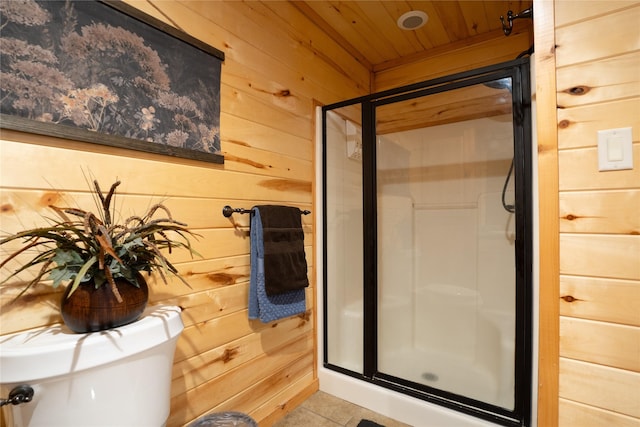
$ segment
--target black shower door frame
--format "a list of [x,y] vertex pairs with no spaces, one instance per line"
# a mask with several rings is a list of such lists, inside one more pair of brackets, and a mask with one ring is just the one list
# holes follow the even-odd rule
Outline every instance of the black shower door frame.
[[[458,411],[505,426],[529,426],[531,417],[532,375],[532,266],[533,262],[532,211],[532,157],[531,90],[529,57],[439,78],[328,105],[322,108],[323,142],[322,156],[323,166],[323,267],[324,271],[323,302],[324,336],[323,365],[328,369]],[[515,405],[513,411],[459,395],[410,382],[378,371],[378,320],[377,229],[376,128],[376,107],[483,83],[488,83],[503,78],[512,78],[512,110],[513,118],[516,239],[515,246],[516,296],[515,341]],[[327,289],[331,284],[327,282],[327,213],[326,176],[327,142],[326,137],[327,111],[360,104],[362,116],[363,242],[363,372],[355,372],[328,362]]]

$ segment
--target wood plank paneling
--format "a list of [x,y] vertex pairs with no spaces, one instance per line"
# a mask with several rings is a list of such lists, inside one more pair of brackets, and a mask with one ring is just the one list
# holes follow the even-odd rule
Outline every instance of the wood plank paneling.
[[[640,67],[640,55],[636,52],[631,52],[626,54],[599,59],[582,64],[572,65],[558,69],[557,73],[558,105],[563,108],[602,102],[613,100],[640,96],[640,84],[637,71]],[[561,52],[561,48],[558,48],[558,56]]]
[[560,311],[562,315],[586,319],[640,326],[640,286],[640,282],[628,280],[593,278],[574,276],[560,276]]
[[530,47],[529,33],[513,33],[510,37],[498,36],[475,44],[471,46],[463,45],[454,50],[449,50],[421,58],[411,63],[403,63],[399,66],[378,71],[375,75],[374,92],[380,91],[431,79],[443,76],[511,60]]
[[[249,207],[259,204],[259,200],[243,200],[185,197],[171,197],[160,194],[153,196],[144,196],[118,193],[118,197],[114,204],[117,218],[125,218],[148,209],[153,203],[162,203],[171,213],[173,218],[190,218],[189,228],[196,231],[200,229],[219,228],[232,228],[236,225],[248,229],[249,223],[249,215],[237,215],[227,218],[222,215],[222,210],[225,205],[230,205],[234,207]],[[87,209],[96,205],[90,193],[69,193],[47,190],[17,190],[10,193],[0,193],[0,205],[4,211],[2,216],[3,226],[10,229],[17,227],[35,227],[42,220],[43,216],[52,216],[53,212],[47,205],[54,205],[60,207],[83,207]],[[310,232],[314,216],[305,214],[302,218],[303,226]],[[303,209],[311,209],[311,203],[292,203],[291,205]]]
[[[623,55],[628,52],[640,50],[640,39],[637,35],[638,30],[637,26],[640,21],[640,5],[594,17],[586,21],[578,22],[570,26],[559,28],[556,33],[556,42],[558,47],[557,66],[562,67],[566,65],[586,62],[616,55]],[[593,31],[593,27],[600,28],[615,28],[614,32]]]
[[[322,2],[312,1],[296,1],[297,8],[338,42],[360,62],[375,72],[417,61],[435,50],[463,44],[472,45],[478,42],[478,37],[504,38],[499,17],[506,14],[509,9],[517,14],[531,6],[531,0],[503,1],[460,1],[456,0],[440,1],[405,1],[353,0],[345,2],[331,0]],[[424,12],[427,16],[427,24],[409,31],[398,28],[398,20],[403,14],[412,10]],[[519,31],[531,33],[532,22],[528,20],[520,20],[513,24],[514,34]]]
[[[639,134],[640,130],[640,34],[640,1],[593,1],[576,3],[572,1],[555,0],[557,48],[557,88],[559,156],[560,246],[560,294],[561,330],[560,409],[559,421],[561,426],[640,425],[639,328],[640,280],[640,198]],[[634,166],[632,170],[598,171],[597,131],[620,127],[632,127]]]
[[559,144],[559,149],[591,147],[597,146],[597,131],[606,129],[628,127],[632,127],[633,141],[640,142],[640,98],[629,98],[621,100],[558,110]]
[[[203,164],[197,166],[174,163],[163,163],[163,168],[158,168],[158,162],[130,157],[115,157],[120,166],[117,170],[100,168],[102,154],[85,151],[70,152],[53,147],[9,141],[9,132],[1,131],[0,135],[4,140],[2,144],[3,155],[0,159],[0,178],[5,186],[43,189],[61,191],[87,191],[87,186],[83,174],[83,169],[92,172],[99,182],[113,182],[116,177],[122,181],[120,189],[122,193],[147,194],[154,198],[163,197],[212,197],[223,199],[278,200],[292,202],[310,202],[311,188],[311,180],[288,179],[227,171],[213,165]],[[37,174],[18,174],[23,156],[28,156],[31,162],[37,164],[41,162],[47,164],[47,169]],[[65,170],[64,178],[58,176],[54,171]],[[17,139],[15,133],[11,133],[11,140]],[[31,136],[24,135],[24,139],[32,140]],[[223,181],[226,185],[214,185]],[[75,167],[68,167],[71,162]]]
[[[224,47],[226,58],[223,68],[223,75],[228,72],[235,75],[245,75],[249,72],[255,72],[260,76],[255,82],[257,90],[266,87],[267,83],[287,88],[293,92],[299,91],[309,97],[340,100],[347,94],[354,96],[368,90],[368,70],[348,55],[338,54],[342,49],[336,44],[325,44],[327,50],[335,51],[331,65],[321,56],[309,50],[310,44],[291,40],[288,36],[281,38],[282,29],[275,23],[279,21],[276,16],[261,18],[252,10],[251,6],[240,2],[165,1],[153,3],[137,0],[127,1],[147,13],[167,22],[167,16],[171,18],[170,25],[175,25],[197,38],[219,48]],[[291,4],[285,3],[287,8],[292,8]],[[274,35],[269,37],[264,37],[265,33]],[[333,84],[325,84],[329,81]]]
[[[269,95],[265,101],[265,94],[259,91],[256,93],[244,89],[244,87],[230,86],[223,84],[221,88],[221,104],[226,106],[225,111],[229,114],[237,116],[242,116],[246,108],[250,109],[254,111],[251,120],[262,124],[266,124],[278,130],[296,135],[308,135],[312,129],[308,119],[303,116],[299,116],[289,111],[278,108],[274,108],[274,103]],[[311,100],[307,100],[306,108],[311,109]],[[251,83],[246,86],[256,85]],[[292,96],[290,91],[287,96]]]
[[356,9],[357,4],[350,2],[307,2],[306,6],[311,8],[316,15],[321,18],[323,22],[332,22],[334,30],[348,39],[353,46],[358,46],[357,51],[361,53],[367,59],[369,63],[376,63],[381,62],[391,57],[395,57],[397,53],[387,39],[378,31],[374,31],[375,24],[366,18],[366,16],[359,16]]
[[555,18],[556,28],[560,28],[567,25],[596,17],[618,11],[623,9],[632,8],[637,6],[637,0],[617,0],[595,1],[589,1],[581,2],[580,7],[576,7],[575,0],[555,0],[556,20]]
[[[258,326],[255,331],[261,334],[248,334],[219,346],[200,351],[187,358],[175,362],[173,370],[173,379],[172,396],[179,395],[223,374],[231,369],[250,362],[256,357],[278,351],[284,346],[294,341],[299,341],[310,336],[309,332],[313,329],[313,324],[300,316],[285,320],[288,324],[283,326],[278,330],[271,331],[267,328],[263,330]],[[204,342],[199,345],[204,349],[216,344]],[[203,335],[202,341],[206,341],[207,335]],[[282,330],[287,330],[289,334],[283,334]],[[266,338],[270,340],[265,343]]]
[[[219,165],[5,130],[0,131],[0,219],[3,233],[41,223],[48,203],[93,206],[83,174],[91,172],[104,186],[118,178],[123,182],[117,207],[124,216],[162,200],[177,219],[185,222],[201,236],[194,244],[203,257],[192,259],[177,251],[170,257],[190,287],[177,282],[165,285],[156,276],[150,278],[151,303],[181,305],[185,330],[178,342],[173,373],[172,404],[168,427],[184,425],[201,414],[217,410],[241,410],[271,423],[286,412],[274,402],[297,402],[296,396],[309,394],[317,389],[314,343],[315,277],[313,261],[314,226],[312,216],[303,217],[310,286],[307,290],[307,313],[267,325],[247,320],[247,295],[249,271],[248,215],[234,215],[230,220],[221,215],[223,205],[248,208],[256,204],[286,204],[314,211],[312,188],[314,176],[314,108],[317,103],[328,103],[369,93],[371,72],[288,2],[273,4],[257,2],[135,1],[128,3],[226,52],[221,81],[221,145],[227,161]],[[5,305],[15,294],[15,288],[3,288],[0,297],[0,334],[60,322],[57,306],[60,294],[41,283],[29,297],[14,305]]]
[[[558,159],[560,171],[560,189],[564,191],[587,190],[637,189],[640,181],[640,168],[636,167],[630,170],[608,171],[600,172],[598,169],[598,154],[596,148],[583,148],[585,149],[565,150],[561,150],[558,155]],[[640,144],[633,144],[633,155],[634,159],[640,158]]]
[[462,9],[461,13],[464,18],[468,34],[472,35],[484,32],[491,28],[490,24],[494,24],[493,20],[494,20],[496,16],[504,15],[505,11],[489,16],[487,15],[485,5],[480,2],[466,1]]
[[638,373],[570,359],[560,358],[560,397],[587,405],[612,411],[636,418],[640,417],[640,374]]
[[[267,396],[250,392],[262,384],[270,384],[270,393],[276,393],[293,380],[305,375],[313,358],[312,342],[305,339],[295,342],[271,354],[264,354],[256,358],[250,363],[242,365],[180,395],[173,397],[171,401],[171,412],[168,422],[171,426],[183,424],[185,420],[191,420],[212,410],[218,411],[221,404],[229,399],[253,395],[253,399],[243,399],[247,403],[242,407],[235,407],[239,410],[250,414],[252,409]],[[212,408],[211,402],[220,402]],[[255,398],[260,395],[260,399]]]
[[560,356],[617,368],[640,372],[640,327],[566,317],[560,316]]
[[[246,400],[252,400],[254,394],[261,394],[266,398],[264,403],[259,407],[248,412],[254,419],[261,419],[260,425],[269,426],[287,413],[285,410],[287,404],[297,404],[302,403],[304,397],[309,397],[314,392],[318,390],[319,384],[318,379],[314,377],[312,372],[301,372],[302,375],[293,376],[288,370],[281,372],[280,379],[283,386],[278,387],[278,384],[273,381],[263,382],[249,389],[245,397]],[[238,403],[238,396],[220,406],[216,411],[237,407]]]
[[559,277],[558,172],[558,150],[555,47],[554,6],[552,2],[537,1],[534,7],[534,43],[536,47],[536,53],[534,61],[536,113],[537,153],[539,199],[538,203],[539,262],[539,315],[537,400],[537,421],[539,426],[554,427],[558,425],[559,349]]
[[[251,413],[257,419],[261,419],[263,425],[270,426],[279,419],[283,417],[302,403],[314,393],[319,387],[319,383],[317,379],[309,383],[305,377],[299,381],[303,384],[309,384],[305,388],[297,387],[290,387],[279,393],[265,403],[259,408]],[[294,390],[299,392],[293,394]]]
[[[92,170],[101,182],[111,182],[116,176],[123,180],[129,200],[138,207],[145,198],[168,198],[176,216],[202,231],[204,237],[199,243],[207,258],[192,261],[181,258],[178,267],[193,288],[152,283],[155,302],[184,304],[184,317],[188,330],[180,341],[174,377],[174,399],[169,426],[183,425],[200,414],[219,409],[240,409],[269,424],[285,412],[284,405],[315,388],[313,351],[305,352],[314,333],[312,323],[296,317],[273,328],[247,323],[243,300],[247,285],[248,249],[245,230],[235,230],[218,213],[224,202],[244,207],[265,201],[313,208],[313,106],[368,94],[370,87],[381,90],[516,58],[531,42],[527,30],[505,38],[499,33],[476,37],[473,47],[464,42],[452,50],[441,50],[377,64],[376,85],[371,84],[370,67],[343,48],[289,2],[128,1],[141,9],[226,52],[222,75],[222,148],[228,159],[224,166],[7,131],[0,132],[0,196],[15,209],[24,212],[23,195],[35,204],[54,188],[73,198],[86,199],[86,186],[79,167]],[[622,234],[636,226],[628,211],[616,214],[604,205],[624,203],[625,197],[615,192],[638,191],[638,165],[631,171],[600,173],[596,172],[594,130],[624,126],[631,121],[638,106],[637,41],[624,38],[624,34],[638,35],[627,23],[606,28],[608,34],[600,39],[603,24],[637,12],[637,2],[598,1],[581,3],[537,1],[535,9],[538,119],[541,253],[539,425],[552,426],[558,424],[558,313],[601,321],[634,324],[635,319],[623,302],[615,305],[614,296],[629,302],[629,289],[637,289],[637,273],[624,250],[626,240],[599,237],[599,233]],[[637,376],[629,371],[564,359],[561,380],[562,407],[584,405],[589,413],[639,415],[630,401],[638,402]],[[11,323],[0,317],[2,332],[58,322],[52,301],[60,297],[42,285],[34,295],[29,311],[18,305],[10,310]],[[579,296],[567,307],[558,290],[558,165],[563,212],[578,211],[584,216],[563,224],[562,264],[572,276],[562,276],[563,290]],[[505,12],[498,3],[485,6],[485,16],[474,25],[464,12],[452,17],[430,4],[432,14],[443,13],[458,34],[473,32]],[[416,48],[450,41],[448,34],[433,32],[426,38],[407,38],[407,43]],[[611,257],[591,247],[613,241],[614,251],[624,259],[604,267]],[[556,74],[554,19],[560,36],[557,50],[560,66]],[[637,113],[634,128],[634,159],[639,159]],[[590,274],[614,274],[613,279],[589,278]],[[573,252],[585,254],[593,266],[577,259]],[[566,336],[573,344],[575,328],[565,328]],[[366,14],[369,20],[380,18],[382,9]],[[569,409],[562,409],[560,422],[568,422]],[[585,206],[587,197],[598,201],[593,208]],[[313,241],[313,224],[308,222],[309,237]],[[396,4],[384,4],[387,11],[396,10]],[[246,228],[246,216],[236,221]],[[596,37],[591,51],[588,37]],[[314,247],[306,246],[308,260]],[[612,356],[626,361],[623,354]],[[35,214],[24,218],[36,221]]]
[[226,130],[221,136],[221,143],[223,152],[229,152],[235,155],[235,149],[230,145],[236,145],[268,151],[274,149],[291,157],[302,159],[308,159],[313,149],[313,143],[306,137],[299,136],[284,132],[277,132],[269,125],[257,123],[246,118],[236,116],[222,112],[221,115],[221,128]]
[[561,274],[640,280],[640,235],[632,236],[612,235],[560,234],[560,270]]
[[626,427],[638,427],[638,419],[614,412],[575,402],[564,399],[560,399],[559,406],[559,417],[560,425],[568,427],[601,427],[605,426]]
[[560,194],[560,232],[575,233],[600,233],[619,234],[640,235],[640,190],[616,190],[614,191],[597,191],[564,192]]

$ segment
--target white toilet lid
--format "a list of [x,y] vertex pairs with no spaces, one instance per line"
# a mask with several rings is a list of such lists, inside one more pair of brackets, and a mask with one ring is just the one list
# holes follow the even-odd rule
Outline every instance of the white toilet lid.
[[74,333],[62,325],[56,325],[41,329],[37,329],[0,337],[0,384],[10,384],[20,382],[27,382],[76,372],[119,360],[177,338],[184,328],[180,315],[180,308],[175,306],[155,306],[147,308],[140,319],[133,323],[108,330],[83,334]]

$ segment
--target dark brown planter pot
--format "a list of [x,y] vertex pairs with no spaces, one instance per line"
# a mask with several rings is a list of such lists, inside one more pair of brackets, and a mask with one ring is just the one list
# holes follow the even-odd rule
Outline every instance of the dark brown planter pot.
[[96,289],[92,281],[82,284],[69,296],[71,285],[67,286],[61,302],[61,312],[65,325],[74,332],[81,333],[100,331],[124,325],[136,321],[145,309],[148,299],[148,287],[142,276],[138,273],[138,281],[140,287],[135,286],[125,279],[121,278],[115,279],[116,285],[123,301],[119,303],[107,283]]

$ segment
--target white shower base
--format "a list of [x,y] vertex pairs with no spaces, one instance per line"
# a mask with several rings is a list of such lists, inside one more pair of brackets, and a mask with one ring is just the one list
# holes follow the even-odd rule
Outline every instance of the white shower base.
[[[513,405],[513,372],[506,361],[513,358],[512,332],[514,327],[512,316],[505,313],[489,313],[477,307],[478,297],[474,292],[465,292],[453,286],[428,286],[417,291],[413,302],[399,298],[387,297],[382,301],[380,314],[383,318],[396,320],[406,325],[409,320],[410,327],[394,328],[391,322],[382,321],[380,335],[389,350],[379,353],[378,367],[382,373],[498,406],[508,408]],[[494,424],[379,387],[321,367],[319,374],[321,390],[411,425],[421,427],[428,418],[429,426],[439,427],[490,426]],[[363,322],[361,303],[354,303],[342,309],[341,332],[341,353],[332,363],[360,373],[362,348],[360,340],[354,339]],[[433,303],[446,311],[444,321],[450,328],[440,326],[434,329],[425,326],[433,323],[433,319],[424,318],[424,314],[434,309]],[[468,315],[463,315],[465,308],[474,310]],[[431,299],[431,304],[426,304],[422,298]],[[451,337],[461,332],[457,341]],[[424,309],[417,310],[414,303]],[[399,413],[395,408],[404,408]],[[446,317],[447,311],[453,318]]]
[[496,424],[409,396],[354,378],[320,367],[319,373],[320,390],[373,411],[415,427],[489,427],[496,426]]
[[[379,355],[379,366],[393,367],[393,372],[382,372],[411,381],[501,406],[508,406],[513,393],[512,384],[504,384],[513,377],[499,370],[504,367],[498,362],[507,355],[513,355],[513,347],[495,325],[496,323],[508,329],[509,322],[498,313],[483,313],[476,325],[480,334],[478,341],[487,345],[481,345],[476,351],[458,354],[431,350],[424,346],[416,346],[405,340],[406,345],[393,347],[395,349]],[[496,424],[369,383],[319,366],[320,390],[415,427],[469,427],[492,426]],[[362,315],[352,310],[344,310],[344,331],[362,324]],[[409,304],[398,307],[398,300],[382,305],[393,315],[412,312]],[[351,350],[351,357],[358,354],[352,342],[344,347]],[[392,331],[380,331],[389,335]]]
[[[499,387],[498,380],[490,369],[477,364],[474,360],[450,354],[431,352],[415,349],[407,349],[385,355],[389,362],[398,367],[394,372],[394,375],[413,382],[423,384],[434,388],[441,389],[481,401],[486,401],[488,396],[493,397],[498,395]],[[382,365],[388,361],[381,360]]]

